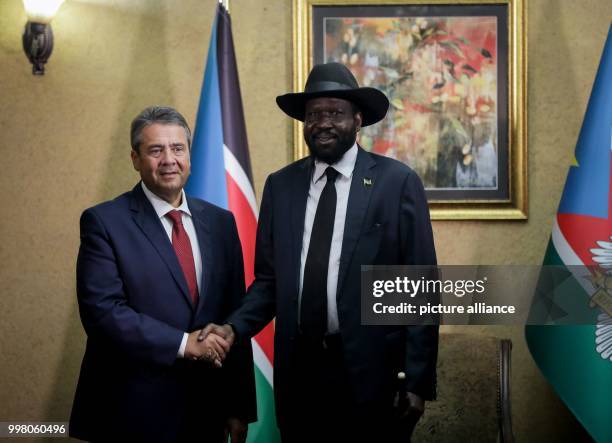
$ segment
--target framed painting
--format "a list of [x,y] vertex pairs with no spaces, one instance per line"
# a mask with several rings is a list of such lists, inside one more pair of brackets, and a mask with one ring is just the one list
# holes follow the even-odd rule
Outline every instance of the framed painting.
[[[424,183],[433,219],[527,219],[526,30],[524,0],[473,1],[321,0],[294,0],[294,91],[302,91],[309,71],[314,64],[338,61],[349,67],[361,85],[379,88],[390,100],[389,112],[383,121],[360,131],[359,143],[366,150],[391,157],[407,164],[418,173]],[[294,126],[295,159],[308,154],[303,138],[301,121]]]

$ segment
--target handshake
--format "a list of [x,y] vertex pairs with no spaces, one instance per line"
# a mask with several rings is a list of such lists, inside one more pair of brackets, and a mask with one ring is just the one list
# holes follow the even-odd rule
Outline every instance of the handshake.
[[218,325],[210,322],[205,328],[189,333],[185,349],[184,358],[192,360],[204,360],[209,362],[218,368],[222,367],[222,364],[235,340],[235,334],[231,326],[227,324],[223,325]]

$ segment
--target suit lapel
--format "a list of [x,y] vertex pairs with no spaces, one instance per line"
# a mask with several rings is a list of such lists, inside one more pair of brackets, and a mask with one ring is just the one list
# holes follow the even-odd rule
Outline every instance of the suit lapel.
[[132,189],[130,208],[132,212],[132,216],[134,220],[157,251],[169,269],[175,281],[179,287],[184,298],[191,307],[193,305],[189,293],[188,286],[172,245],[155,211],[150,203],[147,199],[139,183]]
[[295,289],[294,296],[297,300],[299,289],[300,268],[305,216],[313,164],[311,156],[300,165],[296,179],[291,182],[290,186],[292,186],[291,192],[288,194],[291,198],[291,222],[292,244],[292,255],[293,265],[289,268],[294,271],[293,281],[295,282]]
[[189,207],[192,214],[195,229],[202,258],[202,278],[200,284],[201,289],[199,295],[198,305],[196,309],[196,313],[200,311],[207,300],[206,294],[208,293],[209,284],[211,280],[211,274],[213,265],[215,261],[213,257],[217,250],[213,245],[213,237],[211,233],[211,224],[209,216],[203,208],[193,200],[188,198]]
[[374,167],[376,163],[371,155],[359,147],[351,184],[349,194],[342,246],[338,279],[337,292],[338,299],[341,294],[342,285],[356,245],[362,231],[362,227],[369,203],[371,194],[376,180],[376,170]]

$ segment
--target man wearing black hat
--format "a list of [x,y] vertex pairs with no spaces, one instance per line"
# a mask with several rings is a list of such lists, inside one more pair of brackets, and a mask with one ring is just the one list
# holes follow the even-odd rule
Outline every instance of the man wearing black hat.
[[437,326],[362,326],[360,311],[360,273],[362,265],[436,265],[436,257],[427,203],[422,183],[413,170],[398,161],[364,151],[355,141],[360,128],[380,121],[386,114],[390,102],[378,89],[360,87],[348,69],[337,62],[314,66],[308,78],[304,93],[292,93],[277,97],[277,104],[289,116],[304,122],[304,137],[311,155],[270,175],[265,184],[260,211],[256,248],[255,278],[241,308],[230,316],[224,326],[210,326],[205,332],[212,330],[231,341],[249,339],[276,316],[274,368],[274,389],[278,422],[283,442],[364,441],[406,441],[423,409],[423,401],[435,398],[435,373],[438,339]]

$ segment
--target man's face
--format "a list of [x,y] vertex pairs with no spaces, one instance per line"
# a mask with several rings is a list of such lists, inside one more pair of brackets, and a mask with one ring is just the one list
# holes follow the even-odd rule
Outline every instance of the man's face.
[[305,105],[304,138],[312,155],[329,164],[336,163],[355,142],[357,133],[361,129],[362,117],[360,112],[354,113],[350,101],[336,98],[323,97],[310,100]]
[[176,206],[180,205],[181,191],[186,182],[190,172],[190,154],[185,129],[179,125],[155,123],[144,128],[141,134],[141,141],[138,152],[132,150],[131,155],[134,167],[140,174],[142,180],[149,190],[172,205]]

